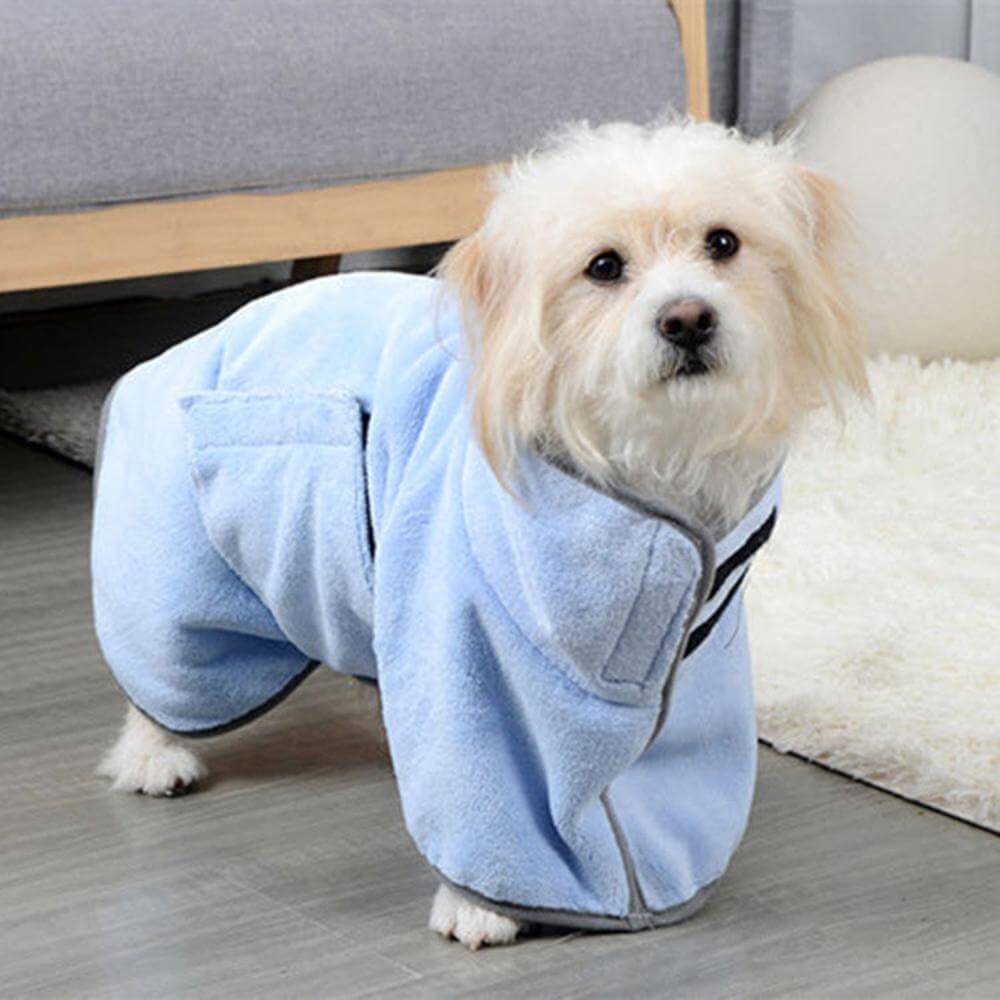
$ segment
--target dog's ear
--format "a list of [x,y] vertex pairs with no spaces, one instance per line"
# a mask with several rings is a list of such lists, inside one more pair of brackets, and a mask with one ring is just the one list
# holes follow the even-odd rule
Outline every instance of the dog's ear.
[[820,253],[832,248],[838,237],[849,225],[840,190],[831,178],[813,168],[797,165],[792,168],[803,199],[800,203],[803,223],[806,228],[813,247]]
[[500,482],[510,489],[519,449],[536,421],[533,412],[538,406],[540,359],[541,291],[519,263],[518,248],[507,239],[502,241],[487,223],[477,231],[451,247],[436,271],[457,299],[461,310],[464,338],[470,359],[469,394],[470,413],[474,431],[486,458]]
[[437,273],[455,294],[464,312],[473,309],[481,315],[490,295],[488,266],[483,247],[484,239],[478,231],[464,238],[452,246],[438,266]]
[[840,190],[833,180],[818,170],[799,164],[791,164],[787,189],[791,208],[805,238],[807,253],[796,256],[792,268],[790,293],[797,316],[799,344],[828,400],[839,410],[842,391],[846,386],[864,397],[869,394],[865,365],[864,347],[854,301],[856,285],[856,235]]

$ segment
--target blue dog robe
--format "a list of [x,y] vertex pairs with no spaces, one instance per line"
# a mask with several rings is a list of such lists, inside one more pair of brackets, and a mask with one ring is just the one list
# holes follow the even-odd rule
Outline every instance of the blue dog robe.
[[136,706],[168,729],[188,735],[210,734],[253,718],[282,698],[319,662],[378,683],[406,824],[421,853],[446,881],[482,903],[517,918],[578,927],[638,929],[680,919],[695,910],[728,863],[745,827],[754,783],[756,746],[748,648],[740,590],[750,558],[774,526],[778,487],[775,481],[732,533],[716,545],[699,526],[608,494],[538,456],[526,456],[519,501],[499,486],[470,433],[456,308],[431,278],[361,273],[311,282],[256,301],[219,325],[135,369],[120,381],[106,407],[97,477],[92,557],[97,634],[116,679]]

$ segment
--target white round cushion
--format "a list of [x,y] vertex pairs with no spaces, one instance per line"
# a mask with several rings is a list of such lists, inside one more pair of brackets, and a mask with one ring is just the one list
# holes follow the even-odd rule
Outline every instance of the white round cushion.
[[857,303],[872,352],[913,353],[925,359],[949,356],[977,359],[1000,356],[1000,75],[957,59],[916,56],[881,60],[850,70],[824,85],[797,111],[784,128],[800,128],[800,158],[824,170],[841,185],[862,241],[862,270]]

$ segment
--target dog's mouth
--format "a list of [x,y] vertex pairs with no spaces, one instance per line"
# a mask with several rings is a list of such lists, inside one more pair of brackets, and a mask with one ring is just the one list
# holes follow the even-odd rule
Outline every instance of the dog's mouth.
[[674,379],[696,379],[710,374],[718,368],[717,360],[710,354],[704,351],[695,349],[683,351],[679,356],[665,362],[661,369],[660,380],[665,382]]
[[701,355],[687,354],[682,360],[681,364],[675,371],[675,377],[689,378],[701,376],[709,373],[711,369],[709,364]]

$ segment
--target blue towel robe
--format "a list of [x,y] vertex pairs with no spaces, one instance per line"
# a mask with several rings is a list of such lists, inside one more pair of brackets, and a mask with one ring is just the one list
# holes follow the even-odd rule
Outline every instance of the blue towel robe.
[[212,734],[256,716],[286,695],[319,662],[378,683],[406,824],[421,853],[446,881],[482,903],[517,918],[576,927],[634,929],[675,921],[694,911],[726,867],[746,824],[755,776],[755,735],[749,659],[740,588],[751,556],[774,526],[778,487],[775,481],[731,535],[715,545],[700,527],[609,495],[539,457],[526,457],[520,502],[499,486],[469,431],[456,309],[432,279],[388,274],[362,274],[316,280],[256,301],[219,325],[126,374],[106,406],[97,480],[92,559],[96,624],[103,651],[128,699],[167,729],[188,735]]

